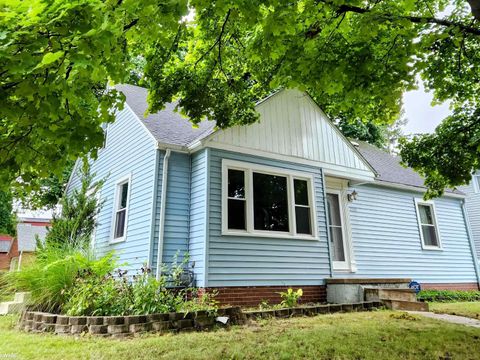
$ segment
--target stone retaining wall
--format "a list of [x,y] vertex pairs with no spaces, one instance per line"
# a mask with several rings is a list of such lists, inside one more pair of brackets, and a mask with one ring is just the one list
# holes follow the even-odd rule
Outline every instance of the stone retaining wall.
[[89,333],[93,335],[103,336],[124,337],[147,332],[171,332],[208,330],[216,324],[225,325],[216,321],[216,317],[227,317],[228,321],[226,325],[235,324],[243,324],[246,318],[239,307],[235,307],[230,308],[220,309],[214,314],[203,311],[192,313],[173,313],[142,315],[120,316],[71,316],[59,315],[48,313],[27,311],[23,313],[19,326],[23,331],[42,332],[52,332],[60,335]]
[[283,318],[303,316],[314,316],[324,314],[342,312],[347,312],[368,311],[384,307],[382,302],[378,301],[368,301],[366,302],[344,304],[326,304],[310,306],[306,306],[293,308],[244,311],[245,316],[249,319],[264,318]]
[[[247,319],[278,317],[283,318],[302,316],[315,316],[321,314],[340,312],[367,311],[384,306],[378,301],[371,301],[349,304],[328,304],[279,309],[244,311],[239,307],[224,308],[220,309],[214,314],[203,311],[192,313],[175,313],[122,316],[69,316],[40,312],[27,311],[23,313],[19,325],[20,330],[36,332],[50,332],[61,335],[75,335],[87,333],[98,336],[121,338],[148,332],[177,332],[211,330],[216,324],[223,326],[245,324]],[[227,320],[226,325],[220,320]]]

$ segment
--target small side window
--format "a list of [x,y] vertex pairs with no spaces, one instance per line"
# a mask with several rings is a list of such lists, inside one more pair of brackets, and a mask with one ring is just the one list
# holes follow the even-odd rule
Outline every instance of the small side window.
[[436,218],[435,209],[433,202],[425,202],[416,198],[417,217],[419,226],[420,235],[422,242],[422,247],[425,249],[441,249],[441,245],[440,240]]
[[475,193],[480,193],[480,175],[473,175],[472,178],[473,186]]
[[118,182],[116,186],[115,205],[113,236],[113,242],[117,242],[125,240],[126,230],[127,230],[128,212],[129,199],[130,189],[130,178],[126,178]]

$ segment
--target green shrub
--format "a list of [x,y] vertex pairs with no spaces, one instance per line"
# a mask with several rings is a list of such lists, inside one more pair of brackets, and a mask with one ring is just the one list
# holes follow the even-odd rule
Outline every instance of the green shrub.
[[461,291],[439,290],[423,290],[417,295],[417,299],[427,302],[467,302],[480,301],[480,291]]
[[136,276],[129,277],[126,271],[118,270],[113,274],[100,277],[93,273],[84,273],[79,276],[67,295],[68,300],[63,309],[67,315],[78,316],[82,315],[95,316],[136,315],[158,313],[164,313],[176,311],[187,312],[195,312],[201,310],[216,311],[217,305],[213,294],[205,294],[199,297],[196,288],[169,288],[168,284],[175,283],[180,273],[180,268],[182,271],[189,257],[185,257],[183,262],[178,265],[174,263],[169,269],[165,269],[159,279],[151,276],[150,269],[144,266]]
[[297,306],[298,301],[303,295],[303,290],[301,289],[296,290],[298,291],[294,291],[292,290],[294,289],[290,288],[285,292],[281,292],[279,293],[282,299],[281,305],[285,307],[293,307]]
[[80,274],[88,273],[95,274],[96,277],[102,277],[111,272],[116,266],[116,262],[113,254],[109,254],[99,259],[95,259],[91,253],[78,250],[74,248],[62,246],[64,247],[50,247],[44,248],[38,252],[35,260],[24,266],[18,271],[9,272],[3,276],[2,280],[4,284],[2,291],[6,293],[13,293],[17,291],[26,291],[31,293],[31,305],[40,310],[45,311],[61,311],[67,301],[71,288],[75,285],[76,281]]

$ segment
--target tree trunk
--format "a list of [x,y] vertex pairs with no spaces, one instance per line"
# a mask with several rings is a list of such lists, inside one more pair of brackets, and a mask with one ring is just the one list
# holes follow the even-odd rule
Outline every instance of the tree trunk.
[[480,21],[480,0],[467,0],[471,8],[472,14],[477,21]]

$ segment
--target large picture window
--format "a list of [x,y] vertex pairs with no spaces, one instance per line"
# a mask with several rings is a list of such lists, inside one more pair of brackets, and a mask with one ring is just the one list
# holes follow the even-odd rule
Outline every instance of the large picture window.
[[227,160],[223,160],[223,172],[222,229],[224,234],[239,235],[253,235],[279,237],[296,237],[315,238],[312,179],[310,175],[296,172],[291,173],[285,170]]
[[420,199],[415,199],[417,214],[417,218],[419,226],[419,230],[423,248],[436,250],[441,249],[441,244],[438,229],[436,218],[435,209],[434,203],[430,201],[427,202]]
[[119,180],[116,185],[115,198],[114,212],[113,231],[112,242],[119,242],[125,240],[127,227],[128,217],[129,196],[130,192],[130,177],[126,177]]

